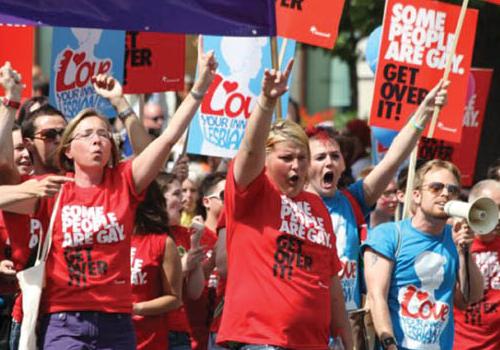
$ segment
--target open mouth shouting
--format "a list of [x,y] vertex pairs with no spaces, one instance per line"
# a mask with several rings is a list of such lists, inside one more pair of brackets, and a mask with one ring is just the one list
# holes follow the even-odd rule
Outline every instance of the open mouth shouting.
[[326,171],[325,171],[322,177],[322,184],[321,184],[324,189],[329,190],[335,187],[336,185],[334,182],[334,175],[333,171],[329,170],[328,170]]

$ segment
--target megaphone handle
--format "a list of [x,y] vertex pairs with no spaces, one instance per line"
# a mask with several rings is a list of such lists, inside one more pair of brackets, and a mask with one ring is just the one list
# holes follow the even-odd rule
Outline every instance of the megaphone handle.
[[469,251],[469,247],[464,245],[462,248],[464,257],[465,265],[465,279],[463,289],[463,296],[467,304],[468,302],[469,304],[470,296],[470,281],[469,260],[469,256],[470,252]]

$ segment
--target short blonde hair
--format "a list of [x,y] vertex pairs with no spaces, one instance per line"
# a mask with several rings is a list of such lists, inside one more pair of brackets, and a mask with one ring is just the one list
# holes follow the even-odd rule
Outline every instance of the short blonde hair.
[[271,127],[266,143],[266,152],[272,151],[273,146],[277,143],[287,141],[292,141],[299,145],[304,147],[307,152],[308,158],[310,158],[309,140],[305,132],[301,126],[294,122],[289,120],[281,120],[274,123]]
[[[56,151],[55,159],[59,168],[68,171],[74,171],[74,166],[73,161],[66,156],[66,150],[69,146],[74,136],[73,134],[76,128],[85,118],[92,117],[97,117],[104,121],[109,132],[112,132],[111,124],[108,119],[100,114],[95,109],[87,108],[79,112],[67,125],[61,137],[61,141]],[[110,141],[112,146],[111,150],[112,154],[111,159],[111,166],[113,167],[117,165],[120,159],[119,151],[113,138],[111,138]]]
[[422,187],[425,175],[429,172],[436,169],[445,169],[451,172],[457,181],[460,186],[461,182],[461,176],[460,172],[456,166],[451,162],[438,159],[434,159],[427,162],[417,170],[414,183],[414,188],[417,189]]

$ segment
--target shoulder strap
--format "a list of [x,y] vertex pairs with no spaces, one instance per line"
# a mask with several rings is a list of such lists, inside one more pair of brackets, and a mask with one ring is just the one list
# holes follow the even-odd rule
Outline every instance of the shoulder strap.
[[63,185],[58,194],[52,211],[49,225],[46,236],[43,242],[43,247],[40,251],[41,242],[40,241],[37,256],[37,260],[35,263],[36,265],[38,261],[46,261],[48,256],[49,251],[51,247],[52,239],[52,233],[55,220],[63,190]]
[[401,247],[402,239],[401,225],[401,221],[397,221],[396,224],[397,238],[396,236],[397,241],[395,254],[395,258],[397,258],[399,255]]
[[366,221],[363,214],[361,207],[359,203],[349,190],[343,188],[342,192],[346,197],[349,201],[353,210],[358,230],[360,242],[366,241],[367,236],[367,228]]

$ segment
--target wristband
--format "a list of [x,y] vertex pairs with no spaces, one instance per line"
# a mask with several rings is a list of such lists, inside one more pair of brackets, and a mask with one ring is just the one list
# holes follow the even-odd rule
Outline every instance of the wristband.
[[415,120],[415,117],[413,117],[410,119],[410,123],[415,130],[419,132],[422,132],[424,129],[424,127],[420,125],[417,124]]
[[383,349],[388,349],[389,347],[389,346],[393,345],[397,346],[398,345],[394,337],[390,336],[392,337],[388,337],[381,340],[381,344]]
[[129,107],[123,111],[118,113],[118,118],[123,122],[130,116],[135,114],[134,110],[130,107]]
[[190,92],[191,95],[195,100],[200,101],[204,98],[205,94],[206,93],[201,93],[197,91],[196,91],[193,89],[191,89]]
[[6,107],[11,108],[16,110],[20,108],[21,103],[17,101],[12,100],[6,97],[3,97],[2,102],[2,104]]

